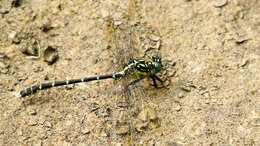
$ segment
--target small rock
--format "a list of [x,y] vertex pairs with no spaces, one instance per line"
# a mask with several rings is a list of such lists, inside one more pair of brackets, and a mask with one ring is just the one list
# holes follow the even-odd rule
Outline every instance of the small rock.
[[18,136],[22,136],[23,134],[22,130],[20,128],[19,130],[18,128],[17,133]]
[[150,139],[147,144],[149,146],[156,146],[156,140],[154,139]]
[[195,84],[194,86],[192,82],[188,82],[186,83],[184,84],[186,85],[181,86],[181,90],[185,91],[186,92],[190,92],[191,90],[191,88],[196,88]]
[[72,125],[73,121],[72,120],[68,120],[64,123],[68,126]]
[[148,121],[148,115],[147,110],[143,109],[138,115],[138,119],[144,122]]
[[156,42],[160,40],[160,36],[152,35],[150,35],[149,38],[154,41],[156,41]]
[[182,109],[181,105],[177,104],[174,109],[176,111],[180,111]]
[[250,39],[246,38],[241,37],[237,38],[236,37],[235,43],[239,45],[244,43],[248,41]]
[[16,34],[16,32],[10,32],[8,36],[10,38],[8,39],[12,39],[11,40],[15,38]]
[[28,112],[30,113],[28,114],[32,115],[36,115],[38,113],[34,110],[32,110]]
[[168,64],[172,66],[175,66],[177,63],[177,61],[169,60],[167,60]]
[[249,63],[248,59],[243,59],[239,66],[240,67],[244,67]]
[[148,126],[149,128],[150,129],[154,129],[158,127],[159,127],[159,125],[157,121],[155,122],[149,122]]
[[122,21],[118,20],[116,20],[115,22],[114,20],[114,25],[117,26],[122,24]]
[[31,144],[34,146],[42,146],[42,144],[43,146],[42,141],[38,140],[36,141],[35,141]]
[[107,18],[105,17],[109,16],[109,12],[108,11],[104,9],[100,9],[101,16],[104,18]]
[[159,41],[161,40],[157,41],[155,46],[153,47],[156,49],[160,49],[161,45],[161,41]]
[[2,62],[0,62],[0,72],[4,74],[5,74],[9,71],[8,68],[9,65],[6,64]]
[[5,54],[0,52],[0,58],[8,57],[5,55]]
[[181,86],[181,90],[185,91],[186,92],[190,92],[191,91],[191,87],[185,86]]
[[174,70],[170,70],[168,73],[168,77],[174,77],[176,73],[176,71]]
[[136,129],[138,132],[142,132],[147,128],[148,124],[148,122],[143,122],[145,123],[141,122],[137,124],[136,125]]
[[47,137],[48,137],[46,133],[44,132],[45,133],[41,133],[40,136],[41,139],[47,139]]
[[38,123],[42,125],[44,124],[45,120],[43,117],[39,117],[39,119]]
[[48,128],[52,128],[52,124],[48,121],[45,121],[44,124],[44,126]]
[[35,120],[30,120],[28,123],[29,126],[35,126],[39,123]]
[[82,133],[85,134],[83,135],[88,134],[90,133],[90,129],[88,127],[84,129],[83,128]]
[[153,120],[157,119],[157,116],[155,110],[151,108],[147,108],[147,111],[149,120]]
[[116,143],[115,146],[123,146],[123,144],[121,143]]
[[170,81],[168,80],[167,80],[163,82],[163,86],[166,87],[170,85]]
[[46,133],[47,136],[50,136],[54,134],[49,130],[47,130]]
[[43,54],[44,58],[44,62],[45,61],[50,65],[51,65],[56,62],[58,58],[58,54],[55,48],[54,48],[50,46],[48,46],[44,52],[44,56]]
[[37,56],[38,52],[38,50],[37,46],[33,45],[25,45],[20,47],[22,48],[20,49],[24,54],[32,56]]
[[178,143],[173,141],[167,141],[166,144],[168,146],[181,146],[185,144]]
[[215,6],[213,7],[220,8],[226,5],[227,4],[227,0],[215,0],[213,5]]
[[184,96],[184,94],[183,93],[179,93],[178,96],[178,98],[183,98]]
[[119,135],[126,135],[129,131],[129,126],[127,125],[123,125],[119,127],[118,127],[116,131],[116,134]]
[[11,2],[12,7],[17,7],[21,6],[21,2],[22,4],[21,0],[12,0],[12,4]]
[[102,131],[102,134],[101,132],[100,136],[105,137],[109,136],[108,135],[106,132]]
[[20,115],[21,113],[21,108],[17,108],[19,109],[16,109],[13,113],[14,116]]
[[151,108],[144,108],[138,115],[138,119],[144,122],[157,119],[157,118],[155,110],[154,110]]

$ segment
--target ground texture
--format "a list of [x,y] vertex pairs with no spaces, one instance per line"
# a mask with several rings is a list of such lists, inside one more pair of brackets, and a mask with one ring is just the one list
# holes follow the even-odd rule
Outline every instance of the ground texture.
[[[0,127],[0,145],[147,145],[260,145],[260,6],[260,1],[256,0],[144,0],[139,1],[131,0],[79,0],[75,1],[65,0],[0,0]],[[110,80],[77,84],[45,90],[22,99],[17,98],[16,94],[26,88],[38,83],[77,78],[110,73],[116,70],[118,64],[117,60],[118,56],[124,56],[123,48],[131,48],[133,45],[135,57],[141,58],[155,50],[162,58],[166,68],[159,74],[165,81],[166,88],[154,89],[149,79],[139,83],[138,87],[132,90],[135,94],[124,98],[136,98],[135,101],[128,99],[131,103],[123,103],[119,106],[118,98],[125,95],[116,92],[119,88],[117,82]]]

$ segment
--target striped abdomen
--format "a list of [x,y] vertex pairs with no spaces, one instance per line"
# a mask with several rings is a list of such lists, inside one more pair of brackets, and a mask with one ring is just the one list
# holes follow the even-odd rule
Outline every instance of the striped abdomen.
[[27,88],[27,89],[21,91],[20,93],[20,97],[24,97],[28,95],[33,94],[40,90],[47,89],[53,87],[72,84],[83,82],[87,82],[97,80],[101,80],[111,78],[118,79],[122,76],[119,74],[112,74],[110,75],[104,75],[92,77],[84,78],[80,79],[76,79],[64,81],[52,82],[48,83],[44,83],[37,85],[32,86],[31,88]]

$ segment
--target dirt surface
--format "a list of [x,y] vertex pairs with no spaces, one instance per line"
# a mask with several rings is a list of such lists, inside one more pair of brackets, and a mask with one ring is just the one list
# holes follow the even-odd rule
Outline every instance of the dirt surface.
[[[124,0],[79,0],[75,1],[65,0],[0,0],[0,132],[0,145],[152,145],[260,145],[260,100],[260,0],[152,0],[146,1]],[[78,78],[111,73],[119,69],[123,62],[117,60],[123,58],[126,53],[121,51],[129,50],[128,54],[134,53],[134,57],[147,59],[150,53],[156,52],[163,58],[164,70],[158,75],[165,80],[165,88],[155,89],[151,84],[151,80],[145,80],[132,87],[130,96],[120,90],[119,86],[123,81],[106,80],[59,87],[41,91],[37,94],[21,98],[16,97],[20,91],[39,83]]]

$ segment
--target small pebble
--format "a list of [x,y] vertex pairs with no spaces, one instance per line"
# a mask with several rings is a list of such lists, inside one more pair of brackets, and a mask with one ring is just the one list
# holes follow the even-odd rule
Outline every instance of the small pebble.
[[119,127],[116,132],[117,135],[124,135],[128,133],[129,131],[129,126],[127,125],[123,125]]
[[123,144],[121,143],[116,143],[115,146],[123,146]]
[[235,41],[235,43],[239,45],[244,43],[249,40],[248,38],[238,37],[237,37]]
[[52,124],[48,121],[45,121],[44,124],[44,126],[48,128],[52,128]]
[[150,35],[149,38],[154,41],[156,41],[156,42],[160,40],[160,36],[152,35]]
[[163,82],[163,86],[166,87],[168,87],[169,86],[171,82],[168,80],[167,80]]
[[148,122],[143,122],[145,123],[139,122],[141,123],[136,124],[136,129],[138,132],[142,132],[143,131],[147,128],[148,124]]
[[23,134],[23,131],[20,129],[17,130],[17,135],[20,136],[24,135]]
[[117,26],[122,24],[123,22],[119,20],[115,20],[117,21],[114,21],[114,25],[116,25]]
[[0,58],[3,58],[7,56],[5,54],[0,52]]
[[213,7],[220,8],[226,5],[227,4],[227,0],[215,0],[213,5],[215,6]]
[[103,131],[100,135],[100,136],[104,137],[108,137],[108,134],[107,133]]
[[181,105],[177,104],[174,109],[174,110],[178,112],[179,111],[182,109]]
[[46,50],[44,52],[44,61],[48,63],[50,65],[51,65],[56,62],[58,58],[58,54],[55,48],[54,48],[50,46],[48,46]]
[[138,119],[144,122],[157,119],[157,116],[155,110],[154,110],[151,108],[144,108],[138,115]]
[[151,108],[147,108],[147,111],[149,120],[153,120],[157,119],[157,116],[155,110]]
[[38,113],[34,110],[32,110],[28,113],[31,115],[36,115]]
[[181,90],[185,91],[186,92],[190,92],[191,91],[191,87],[185,86],[181,86]]
[[186,92],[190,92],[191,90],[191,88],[196,88],[196,87],[192,82],[189,82],[185,83],[185,85],[181,86],[181,89]]
[[154,129],[160,126],[159,125],[157,122],[149,122],[148,126],[149,128],[150,129]]
[[249,62],[248,59],[243,59],[239,66],[240,67],[245,67],[248,63]]
[[88,127],[84,129],[83,128],[82,133],[85,135],[90,133],[90,129]]
[[15,38],[16,34],[16,32],[10,32],[8,36],[10,38],[8,39],[12,39],[11,40]]
[[144,122],[146,122],[148,119],[148,115],[147,110],[143,109],[138,115],[138,119]]
[[184,94],[183,93],[179,93],[178,96],[178,98],[183,98],[184,96]]
[[153,48],[157,49],[160,49],[161,45],[161,41],[159,41],[161,40],[157,41],[155,47]]
[[174,77],[176,73],[176,71],[174,70],[170,70],[168,73],[168,77]]
[[41,135],[40,133],[40,138],[43,139],[47,139],[47,137],[48,137],[46,133],[42,133]]
[[39,123],[35,120],[30,120],[28,123],[29,126],[35,126]]
[[41,141],[39,140],[35,141],[31,144],[34,146],[42,146],[43,145]]

